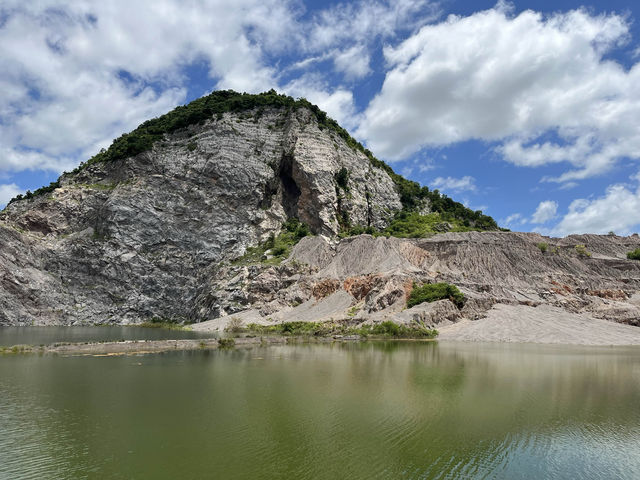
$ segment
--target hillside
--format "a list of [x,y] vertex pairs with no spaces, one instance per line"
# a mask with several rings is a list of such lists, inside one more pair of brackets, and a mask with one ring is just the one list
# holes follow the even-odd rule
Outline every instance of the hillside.
[[[270,92],[256,95],[219,91],[143,124],[49,186],[12,201],[0,214],[0,325],[137,323],[150,320],[197,323],[203,328],[223,328],[232,319],[266,325],[290,320],[343,321],[352,324],[390,320],[399,323],[441,327],[464,320],[475,321],[503,308],[552,308],[554,312],[638,325],[640,314],[636,293],[640,287],[640,262],[627,259],[625,253],[640,246],[638,237],[592,236],[557,239],[501,231],[493,219],[395,174],[314,105]],[[408,299],[425,284],[446,283],[457,286],[466,301],[457,305],[446,299],[405,309]]]

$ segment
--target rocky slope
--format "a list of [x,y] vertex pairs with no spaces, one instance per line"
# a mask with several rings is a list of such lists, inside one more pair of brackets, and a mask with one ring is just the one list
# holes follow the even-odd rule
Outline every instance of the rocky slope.
[[[484,317],[498,305],[554,308],[556,312],[636,325],[640,325],[640,262],[626,259],[626,252],[640,246],[640,236],[627,237],[591,235],[575,235],[560,239],[548,238],[532,233],[490,232],[441,233],[424,239],[377,238],[362,235],[334,242],[320,236],[304,238],[295,248],[290,258],[282,266],[223,266],[212,275],[209,290],[195,300],[203,311],[216,311],[222,318],[211,323],[211,328],[222,328],[233,315],[245,322],[265,323],[298,320],[320,321],[347,320],[354,323],[390,320],[401,323],[418,323],[439,328],[463,319],[476,320]],[[406,310],[406,301],[415,283],[445,282],[457,285],[468,299],[460,310],[449,300],[421,304]],[[542,242],[548,246],[544,253],[539,246]]]
[[[149,151],[119,161],[96,163],[61,178],[59,189],[30,199],[13,202],[0,214],[0,324],[52,324],[130,322],[156,317],[197,321],[210,318],[210,313],[192,309],[214,265],[243,254],[247,246],[258,244],[279,231],[286,218],[295,217],[308,224],[314,234],[336,235],[344,211],[353,224],[383,228],[402,206],[393,181],[383,169],[373,166],[364,154],[348,146],[336,132],[320,129],[315,117],[308,109],[291,110],[276,108],[261,111],[259,115],[229,113],[166,136]],[[349,172],[346,189],[336,188],[336,175],[342,168]]]
[[[640,263],[625,259],[626,252],[640,246],[640,238],[592,235],[550,239],[534,234],[499,232],[445,233],[417,239],[386,238],[361,235],[340,239],[337,234],[347,225],[382,231],[407,204],[424,214],[430,211],[429,199],[417,194],[410,198],[398,186],[398,177],[337,129],[328,128],[314,108],[270,105],[241,110],[211,112],[184,127],[153,134],[153,140],[129,154],[111,155],[111,150],[97,157],[112,155],[108,161],[94,161],[64,177],[47,192],[11,203],[0,215],[0,325],[136,323],[154,318],[203,323],[202,328],[223,328],[231,318],[262,323],[296,320],[342,320],[356,323],[386,320],[435,326],[485,317],[496,304],[535,308],[541,304],[572,314],[637,325],[640,319]],[[303,238],[281,265],[268,255],[246,256],[247,250],[278,235],[289,218],[296,218],[308,225],[313,235]],[[447,300],[404,309],[414,282],[452,282],[469,298],[461,310]],[[542,242],[549,244],[545,253],[537,245]]]

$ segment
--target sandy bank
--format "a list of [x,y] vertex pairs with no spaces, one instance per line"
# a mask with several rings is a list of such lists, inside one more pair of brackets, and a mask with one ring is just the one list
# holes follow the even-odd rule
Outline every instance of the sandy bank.
[[611,345],[640,345],[640,328],[593,318],[584,314],[575,314],[559,308],[546,305],[534,306],[496,304],[485,318],[473,321],[465,320],[438,328],[439,332],[438,340],[445,341],[449,340],[479,342],[485,341],[492,342],[540,343],[549,344],[584,345],[602,346]]

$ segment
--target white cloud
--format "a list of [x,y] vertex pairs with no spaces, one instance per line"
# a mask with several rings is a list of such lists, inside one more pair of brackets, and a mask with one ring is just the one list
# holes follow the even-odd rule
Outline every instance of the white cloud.
[[348,80],[353,80],[362,78],[369,74],[371,70],[369,65],[370,61],[370,57],[364,46],[360,45],[356,45],[344,51],[337,53],[334,57],[334,63],[336,70],[343,72]]
[[14,197],[19,194],[25,191],[19,187],[14,183],[9,184],[0,184],[0,208],[2,208]]
[[340,87],[333,89],[318,75],[308,74],[300,77],[286,85],[282,88],[283,92],[294,97],[304,97],[312,103],[317,105],[346,128],[352,128],[356,122],[356,117],[354,99],[351,91]]
[[475,184],[475,178],[470,176],[465,176],[460,178],[448,177],[438,177],[430,183],[431,187],[437,189],[454,192],[469,191],[475,191],[477,188]]
[[361,0],[354,2],[346,2],[340,3],[315,15],[311,23],[309,35],[304,38],[303,43],[306,48],[312,51],[323,50],[345,42],[349,43],[354,42],[358,44],[372,43],[379,38],[392,38],[400,31],[410,31],[422,24],[435,19],[439,14],[439,8],[437,3],[430,0]]
[[621,184],[609,186],[604,196],[592,200],[584,199],[577,199],[570,204],[568,213],[562,219],[550,232],[555,235],[565,235],[575,233],[599,233],[603,234],[612,231],[624,235],[630,233],[633,227],[637,228],[640,223],[640,187],[633,190]]
[[543,201],[539,203],[539,204],[531,219],[531,223],[538,224],[542,224],[556,217],[557,213],[558,206],[557,202],[553,201]]
[[527,223],[527,219],[522,216],[523,215],[519,213],[515,213],[510,215],[504,219],[500,221],[500,224],[504,225],[508,227],[522,225],[526,223]]
[[6,0],[0,7],[0,15],[4,21],[0,31],[0,89],[0,117],[3,127],[0,131],[0,171],[13,171],[34,168],[59,170],[86,158],[122,133],[184,101],[186,95],[184,68],[193,63],[202,62],[209,67],[211,87],[232,88],[242,91],[261,91],[277,86],[277,72],[264,62],[264,48],[278,51],[289,45],[289,37],[299,28],[294,17],[293,1],[265,0],[237,0],[231,9],[226,2],[215,0],[205,2],[168,0],[157,0],[149,4],[122,0],[106,2],[80,1],[63,4],[55,0],[28,2]]
[[395,47],[387,46],[384,51],[389,67],[382,89],[369,105],[357,132],[372,150],[391,160],[404,158],[424,147],[435,147],[473,139],[501,142],[496,150],[506,161],[523,166],[537,166],[553,163],[566,163],[574,167],[551,181],[579,180],[609,170],[620,157],[640,158],[640,77],[640,63],[627,71],[614,61],[604,59],[604,55],[629,39],[629,26],[626,18],[616,15],[592,15],[583,9],[547,16],[528,10],[513,17],[503,2],[498,7],[466,17],[452,16],[437,24],[425,26],[412,36]]

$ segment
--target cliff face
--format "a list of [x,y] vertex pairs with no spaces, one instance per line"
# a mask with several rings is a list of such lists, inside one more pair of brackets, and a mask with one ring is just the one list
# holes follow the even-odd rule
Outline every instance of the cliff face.
[[[299,217],[315,234],[336,235],[344,211],[352,224],[383,228],[402,206],[393,182],[384,170],[374,167],[364,154],[347,146],[344,140],[328,128],[321,130],[314,115],[307,109],[290,110],[274,108],[261,111],[259,115],[229,113],[167,136],[151,150],[120,161],[93,164],[78,173],[61,177],[61,187],[46,195],[11,203],[0,215],[0,324],[52,324],[132,322],[158,317],[197,321],[210,318],[211,313],[194,307],[215,265],[243,254],[248,246],[257,244],[278,233],[288,217]],[[344,187],[337,186],[335,175],[343,169],[348,173]]]

